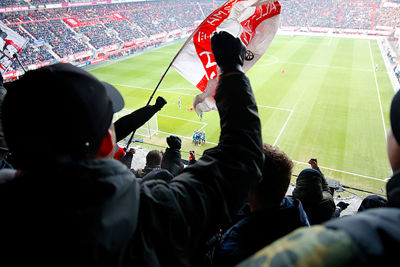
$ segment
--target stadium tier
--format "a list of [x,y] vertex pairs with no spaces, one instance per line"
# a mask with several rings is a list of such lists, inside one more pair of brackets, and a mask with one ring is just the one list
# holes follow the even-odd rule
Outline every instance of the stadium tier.
[[[118,1],[107,1],[107,4],[98,4],[102,1],[92,2],[85,1],[49,0],[12,1],[8,0],[0,2],[0,20],[24,37],[29,40],[27,47],[20,53],[20,60],[28,69],[30,65],[39,64],[45,65],[54,62],[73,62],[77,64],[83,64],[97,62],[118,56],[133,53],[145,47],[188,36],[202,20],[223,2],[207,1],[194,2],[189,0],[167,1],[145,1],[141,2],[127,1],[123,4]],[[369,31],[368,34],[374,34],[393,35],[395,28],[400,26],[400,6],[395,3],[379,1],[293,0],[281,1],[282,8],[281,29],[304,31],[311,28],[317,28],[325,32],[329,29],[338,29],[352,33],[356,30]],[[8,71],[16,70],[21,67],[14,63]]]

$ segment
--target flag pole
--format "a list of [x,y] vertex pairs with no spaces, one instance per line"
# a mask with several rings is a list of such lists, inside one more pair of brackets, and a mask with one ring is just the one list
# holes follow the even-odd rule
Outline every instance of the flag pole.
[[[26,72],[26,71],[24,67],[20,61],[16,53],[15,55],[14,53],[13,57],[11,58],[2,51],[0,51],[2,53],[3,57],[4,57],[8,58],[11,62],[13,61],[12,58],[13,58],[17,60],[18,63],[22,68],[25,74]],[[11,65],[12,64],[8,65],[6,69],[4,70],[7,71],[8,69]]]
[[[149,105],[151,101],[164,78],[167,73],[172,65],[176,57],[171,61],[171,62],[162,76],[157,85],[153,91],[146,105],[147,106]],[[124,150],[126,152],[128,150],[129,146],[132,141],[136,130],[133,130],[131,134],[130,138]]]
[[19,59],[18,55],[15,53],[13,56],[13,58],[17,60],[18,63],[22,68],[25,74],[27,71],[26,70]]
[[[187,39],[180,49],[174,57],[168,66],[166,70],[159,81],[157,85],[153,91],[146,105],[147,106],[149,105],[156,92],[167,73],[171,67],[173,63],[182,50],[186,45],[192,38],[201,24],[200,24]],[[128,150],[129,146],[133,139],[135,132],[135,130],[134,130],[131,135],[129,140],[124,149],[125,153]]]

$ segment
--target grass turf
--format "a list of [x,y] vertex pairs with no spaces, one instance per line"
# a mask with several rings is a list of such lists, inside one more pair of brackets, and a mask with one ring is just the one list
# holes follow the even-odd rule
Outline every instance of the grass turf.
[[[312,157],[316,157],[325,176],[338,180],[343,184],[350,186],[381,193],[385,186],[384,179],[392,176],[386,153],[386,131],[389,127],[389,111],[391,98],[394,94],[377,42],[370,40],[339,38],[295,36],[276,36],[267,52],[247,74],[250,79],[256,98],[262,123],[264,141],[276,145],[288,154],[295,163],[294,175],[309,165],[305,163]],[[214,146],[218,141],[220,132],[218,112],[205,113],[202,122],[194,111],[187,111],[192,105],[193,97],[200,92],[171,68],[151,102],[161,95],[169,102],[158,114],[158,125],[160,134],[144,141],[163,147],[167,146],[164,138],[171,134],[177,134],[183,138],[183,151],[195,150],[200,155],[204,149]],[[115,85],[122,93],[128,109],[136,109],[145,105],[169,63],[184,42],[180,42],[160,48],[114,63],[102,65],[91,70],[94,75]],[[208,144],[194,147],[191,142],[192,132],[197,129],[205,130]],[[178,105],[179,97],[182,104],[179,110]],[[158,147],[146,145],[150,150]],[[375,64],[379,66],[375,73]]]

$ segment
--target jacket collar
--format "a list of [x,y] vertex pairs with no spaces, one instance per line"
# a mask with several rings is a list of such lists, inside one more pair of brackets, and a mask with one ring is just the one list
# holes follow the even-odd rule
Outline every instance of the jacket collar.
[[393,175],[392,177],[387,184],[386,187],[388,202],[388,206],[391,207],[400,207],[400,170],[397,170]]

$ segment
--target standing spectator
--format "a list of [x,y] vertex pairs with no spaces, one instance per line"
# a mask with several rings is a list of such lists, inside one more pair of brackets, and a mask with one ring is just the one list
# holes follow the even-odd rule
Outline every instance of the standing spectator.
[[284,198],[289,186],[293,166],[292,162],[284,152],[268,144],[264,143],[263,148],[265,157],[263,169],[263,179],[249,195],[248,199],[251,212],[224,233],[219,244],[215,250],[214,261],[214,266],[233,266],[240,262],[268,244],[298,228],[304,226],[309,226],[309,223],[300,201],[296,199],[292,200]]
[[172,135],[168,137],[167,136],[166,140],[169,147],[167,148],[162,158],[161,167],[162,168],[167,170],[174,176],[175,176],[183,170],[184,166],[182,162],[181,161],[181,150],[180,152],[182,142],[180,138],[177,136]]
[[[13,180],[0,186],[0,208],[2,215],[0,222],[1,266],[11,263],[16,266],[36,265],[51,266],[187,266],[198,247],[205,243],[221,224],[227,223],[261,175],[262,156],[261,127],[256,104],[249,82],[241,70],[245,49],[240,40],[224,32],[220,32],[211,39],[212,49],[222,72],[215,98],[221,120],[221,133],[219,145],[206,151],[196,163],[188,167],[170,182],[160,181],[145,182],[140,185],[126,166],[112,158],[115,144],[115,131],[112,122],[113,113],[123,106],[105,93],[116,90],[88,73],[70,64],[57,64],[28,72],[20,79],[7,86],[8,91],[3,104],[2,114],[5,137],[10,150],[15,155],[21,170]],[[27,153],[24,140],[32,139],[37,146],[34,157]],[[49,111],[57,111],[55,118],[48,118]]]
[[311,224],[319,224],[328,220],[332,217],[335,211],[336,207],[332,194],[324,176],[318,166],[317,159],[312,158],[309,162],[312,168],[306,169],[300,172],[296,181],[296,186],[292,193],[293,197],[299,199],[302,203]]

